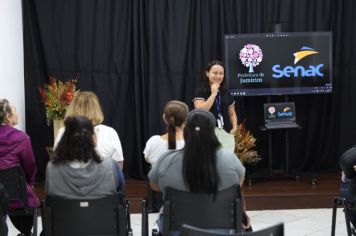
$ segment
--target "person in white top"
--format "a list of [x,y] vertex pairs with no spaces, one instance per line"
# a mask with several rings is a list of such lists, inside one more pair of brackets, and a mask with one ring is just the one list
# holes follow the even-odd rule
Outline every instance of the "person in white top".
[[162,154],[168,150],[181,149],[184,147],[184,141],[183,130],[187,115],[189,111],[188,106],[184,102],[176,101],[169,101],[165,106],[164,110],[163,119],[166,125],[167,134],[159,135],[154,135],[147,141],[146,146],[143,152],[146,161],[151,164],[155,163],[159,158]]
[[[99,156],[103,158],[111,158],[117,161],[122,170],[124,160],[122,148],[120,140],[118,135],[116,131],[112,128],[108,126],[101,124],[104,120],[104,116],[99,103],[98,97],[92,92],[87,91],[85,92],[78,92],[71,104],[68,108],[65,117],[74,116],[85,116],[91,121],[94,126],[94,130],[97,138],[96,150]],[[55,149],[61,138],[65,130],[63,126],[59,131],[55,140],[54,145],[54,149]]]

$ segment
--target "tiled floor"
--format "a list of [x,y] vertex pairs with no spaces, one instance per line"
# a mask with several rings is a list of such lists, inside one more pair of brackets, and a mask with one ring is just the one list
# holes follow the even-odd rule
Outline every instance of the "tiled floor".
[[[279,222],[284,222],[285,226],[285,236],[325,236],[330,235],[331,227],[331,221],[332,213],[331,209],[301,209],[299,210],[276,210],[254,211],[249,211],[248,214],[251,219],[253,229],[258,230]],[[347,236],[346,231],[344,215],[341,209],[338,209],[337,213],[336,236]],[[141,214],[131,214],[131,222],[134,235],[137,236],[141,235]],[[11,224],[9,220],[8,223],[10,229],[9,236],[15,236],[19,233]],[[151,226],[157,217],[157,214],[150,214],[149,221]],[[39,219],[39,232],[42,230],[41,222]]]

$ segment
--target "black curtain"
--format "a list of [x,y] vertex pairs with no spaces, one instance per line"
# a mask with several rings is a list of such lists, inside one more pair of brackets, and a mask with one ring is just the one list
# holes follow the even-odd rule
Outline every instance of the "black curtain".
[[[333,94],[315,95],[297,95],[289,96],[288,100],[296,102],[297,115],[303,126],[303,129],[290,131],[291,156],[291,168],[303,170],[337,170],[337,157],[349,147],[356,142],[356,60],[356,49],[354,42],[356,34],[356,1],[349,0],[169,0],[24,0],[23,7],[25,67],[26,117],[27,131],[31,137],[38,163],[38,179],[43,179],[45,164],[49,160],[44,147],[51,146],[53,141],[51,127],[46,126],[44,110],[37,88],[48,81],[48,75],[54,75],[60,79],[67,79],[79,74],[79,90],[92,90],[99,96],[105,115],[104,123],[116,129],[122,142],[125,160],[124,172],[127,178],[143,178],[147,174],[142,152],[146,141],[151,135],[163,132],[161,117],[163,107],[166,102],[173,99],[182,100],[192,107],[191,101],[195,89],[201,81],[201,73],[206,63],[213,59],[223,60],[224,34],[238,34],[272,32],[275,22],[282,22],[282,31],[291,32],[333,31],[333,85],[335,90]],[[259,165],[259,169],[267,166],[267,134],[257,129],[263,122],[263,104],[268,100],[263,97],[236,97],[236,106],[240,122],[246,119],[246,124],[257,138],[257,148],[263,159]],[[274,166],[283,168],[284,133],[280,131],[273,134]],[[284,97],[272,96],[272,101],[281,101]]]

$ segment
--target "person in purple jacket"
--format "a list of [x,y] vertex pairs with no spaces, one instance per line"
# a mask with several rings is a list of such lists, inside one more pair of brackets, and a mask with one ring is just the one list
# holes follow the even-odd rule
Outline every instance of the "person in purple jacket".
[[[7,169],[16,166],[20,166],[23,168],[27,182],[28,204],[29,207],[39,207],[39,201],[33,190],[32,185],[34,181],[36,170],[35,160],[29,136],[23,132],[13,127],[18,124],[18,117],[15,106],[9,103],[8,99],[0,99],[0,170]],[[31,230],[33,223],[33,216],[10,216],[10,219],[13,224],[21,233],[20,235],[31,235]],[[9,200],[8,211],[21,208],[24,206],[21,202]]]

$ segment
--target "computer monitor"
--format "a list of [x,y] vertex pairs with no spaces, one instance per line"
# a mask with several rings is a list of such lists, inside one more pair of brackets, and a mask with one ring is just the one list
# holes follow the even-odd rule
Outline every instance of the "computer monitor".
[[284,33],[237,34],[231,35],[225,35],[225,50],[226,78],[228,88],[231,94],[237,96],[273,95],[304,94],[332,93],[333,89],[332,84],[332,36],[331,32],[288,32]]

